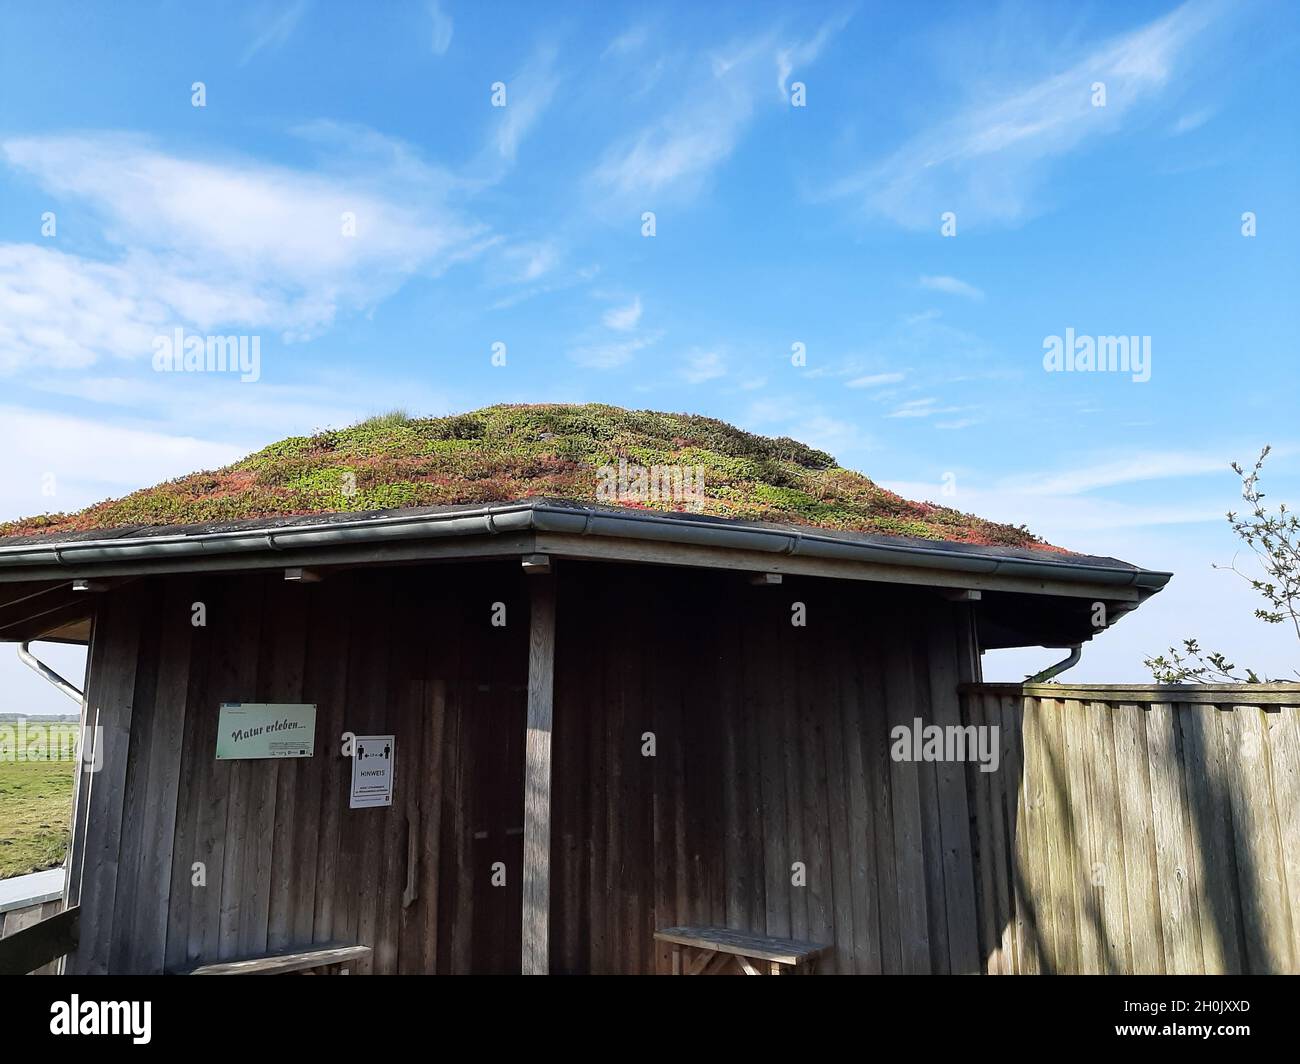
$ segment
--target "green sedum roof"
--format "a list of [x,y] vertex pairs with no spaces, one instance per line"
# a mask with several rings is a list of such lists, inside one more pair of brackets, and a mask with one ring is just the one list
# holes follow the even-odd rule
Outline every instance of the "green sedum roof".
[[[401,507],[502,502],[539,497],[816,526],[824,528],[980,544],[1052,549],[1023,528],[992,522],[930,503],[909,501],[844,468],[829,455],[791,439],[759,437],[712,418],[588,405],[501,405],[443,418],[411,418],[399,413],[373,418],[346,429],[284,439],[224,468],[190,475],[70,514],[49,514],[0,524],[0,537],[191,524],[230,520],[376,510]],[[702,498],[641,501],[599,495],[601,467],[617,467],[621,458],[631,466],[699,467],[703,476]]]

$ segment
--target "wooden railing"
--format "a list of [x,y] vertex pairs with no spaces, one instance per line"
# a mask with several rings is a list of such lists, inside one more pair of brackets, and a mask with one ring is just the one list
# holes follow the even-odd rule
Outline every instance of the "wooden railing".
[[1300,971],[1300,684],[1220,686],[1103,686],[971,684],[962,687],[964,724],[1000,728],[1000,766],[994,773],[967,766],[976,861],[980,942],[989,973],[1199,973]]
[[80,907],[73,906],[21,929],[0,939],[0,975],[20,975],[33,973],[76,949],[79,939]]

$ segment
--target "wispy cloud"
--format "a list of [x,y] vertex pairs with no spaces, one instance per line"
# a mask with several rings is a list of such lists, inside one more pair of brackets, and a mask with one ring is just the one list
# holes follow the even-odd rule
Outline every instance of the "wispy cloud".
[[582,344],[570,350],[567,356],[577,365],[592,369],[609,370],[624,365],[633,359],[636,353],[656,343],[662,334],[657,332],[642,336],[613,341],[598,341]]
[[602,317],[603,324],[610,329],[626,332],[635,328],[639,322],[642,315],[642,304],[639,296],[633,299],[631,303],[607,310]]
[[[591,178],[597,186],[624,196],[652,196],[667,193],[690,195],[698,191],[709,174],[731,155],[753,121],[760,101],[765,100],[773,107],[789,105],[784,96],[785,83],[794,65],[810,66],[848,17],[838,16],[826,22],[808,41],[789,41],[777,29],[756,35],[703,55],[693,72],[675,94],[680,104],[655,121],[619,140],[606,151]],[[773,93],[769,79],[775,70],[778,92]]]
[[927,418],[939,415],[959,414],[971,409],[966,406],[940,406],[937,399],[933,397],[925,397],[903,402],[885,416],[892,418]]
[[256,19],[257,25],[256,34],[241,58],[241,65],[245,65],[261,51],[280,47],[287,41],[310,6],[310,0],[296,0],[290,6],[281,8],[263,8]]
[[1172,131],[1174,135],[1182,135],[1198,129],[1213,117],[1215,112],[1210,108],[1204,108],[1180,116],[1174,124]]
[[886,372],[855,377],[845,382],[845,387],[855,389],[874,388],[903,381],[905,377],[904,372]]
[[[1221,0],[1189,0],[1177,9],[1141,28],[1107,42],[1064,71],[993,101],[976,103],[914,136],[887,158],[834,185],[832,194],[857,200],[869,212],[915,228],[937,225],[941,212],[954,210],[965,223],[1012,223],[1034,210],[1033,195],[1047,160],[1079,149],[1088,140],[1116,132],[1133,109],[1159,96],[1186,62],[1190,47],[1224,12]],[[1105,85],[1106,106],[1093,106],[1092,86],[1099,81]]]
[[776,57],[778,90],[783,97],[787,94],[789,80],[792,74],[801,68],[815,61],[830,39],[847,25],[851,17],[851,11],[846,9],[823,24],[812,38],[805,42],[796,42],[779,50]]
[[548,47],[539,50],[517,75],[506,82],[506,105],[497,110],[498,124],[492,140],[499,158],[514,163],[520,145],[550,104],[560,80],[555,70],[555,49]]
[[719,378],[726,374],[725,360],[721,354],[715,351],[694,352],[688,358],[685,365],[679,373],[689,384],[698,384]]
[[430,24],[430,45],[434,54],[440,56],[444,55],[450,47],[453,35],[453,22],[450,16],[443,10],[439,0],[430,0],[429,6]]
[[552,271],[558,263],[560,256],[556,247],[550,241],[541,243],[518,245],[507,248],[502,253],[506,261],[511,264],[511,280],[520,283],[534,282]]
[[985,292],[975,286],[954,277],[942,275],[934,276],[923,276],[919,278],[919,285],[925,289],[960,296],[975,301],[983,301]]
[[1007,489],[1026,494],[1041,495],[1073,495],[1115,486],[1155,480],[1194,477],[1210,474],[1225,474],[1229,468],[1222,456],[1181,452],[1147,453],[1139,457],[1119,459],[1054,473],[1044,473],[1008,478],[1003,484]]

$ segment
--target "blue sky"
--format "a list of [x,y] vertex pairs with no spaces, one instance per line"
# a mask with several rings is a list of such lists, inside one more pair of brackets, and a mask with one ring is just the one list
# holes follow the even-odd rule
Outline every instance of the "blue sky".
[[[1296,641],[1251,619],[1254,603],[1237,578],[1210,568],[1234,557],[1223,513],[1237,501],[1229,459],[1249,460],[1268,441],[1271,494],[1300,502],[1299,333],[1300,16],[1294,3],[939,4],[349,4],[317,2],[239,5],[6,3],[0,15],[0,518],[69,509],[239,456],[274,440],[396,408],[436,415],[499,402],[592,401],[714,415],[754,431],[803,438],[897,491],[1028,526],[1057,544],[1177,572],[1170,589],[1086,649],[1078,679],[1142,681],[1141,657],[1189,634],[1276,674],[1296,667]],[[175,330],[260,337],[260,379],[154,372],[152,340]],[[1044,341],[1066,333],[1150,337],[1150,380],[1119,372],[1045,372]],[[1044,651],[991,655],[989,675],[1015,679],[1054,656]],[[58,706],[23,677],[0,709]]]

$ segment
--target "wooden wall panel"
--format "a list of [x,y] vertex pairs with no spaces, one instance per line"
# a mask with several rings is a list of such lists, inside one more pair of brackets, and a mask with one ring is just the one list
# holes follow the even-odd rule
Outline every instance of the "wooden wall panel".
[[[571,566],[561,570],[557,678],[554,848],[587,855],[587,874],[564,872],[552,899],[552,970],[571,972],[657,971],[667,966],[650,938],[655,927],[709,923],[832,944],[824,972],[980,970],[975,888],[966,774],[891,759],[889,726],[933,721],[935,696],[943,722],[958,723],[959,650],[957,608],[938,599],[806,580],[756,588],[741,575],[658,570],[652,579],[631,568]],[[656,757],[642,757],[641,736],[655,733]],[[791,625],[794,602],[804,603],[807,627]],[[581,946],[564,939],[564,928],[578,927]],[[946,628],[931,647],[930,625]],[[565,610],[564,601],[580,601],[584,611]]]
[[1219,693],[1188,687],[1181,702],[1169,688],[1129,688],[1109,695],[1104,689],[1067,687],[1014,699],[997,686],[968,685],[963,694],[963,720],[990,720],[990,704],[1000,703],[1004,753],[1001,772],[986,775],[968,765],[977,881],[980,885],[980,951],[989,973],[1263,973],[1300,971],[1297,851],[1300,845],[1296,780],[1300,762],[1300,707],[1284,702],[1300,692],[1245,684],[1230,691],[1231,702],[1214,702]]
[[[95,922],[78,962],[86,970],[171,971],[266,951],[336,940],[370,943],[373,972],[519,970],[528,606],[524,577],[515,563],[338,571],[317,585],[288,584],[276,573],[140,581],[108,594],[92,656],[91,690],[101,719],[112,724],[106,768],[91,782],[84,907]],[[952,766],[894,761],[890,726],[960,721],[955,685],[976,670],[964,655],[967,609],[919,591],[799,579],[760,588],[736,573],[558,563],[550,955],[553,972],[651,972],[667,965],[652,932],[675,923],[718,924],[832,944],[824,972],[974,971],[983,943],[971,821],[984,797]],[[216,763],[213,755],[221,701],[317,703],[316,755],[310,759]],[[340,751],[344,732],[398,735],[395,805],[387,809],[348,810],[350,766]],[[192,602],[205,603],[207,625],[190,624]],[[492,603],[505,603],[507,625],[492,626]],[[808,624],[791,625],[793,602],[803,602]],[[491,885],[494,863],[504,867],[504,886]],[[650,733],[656,756],[642,756]]]

